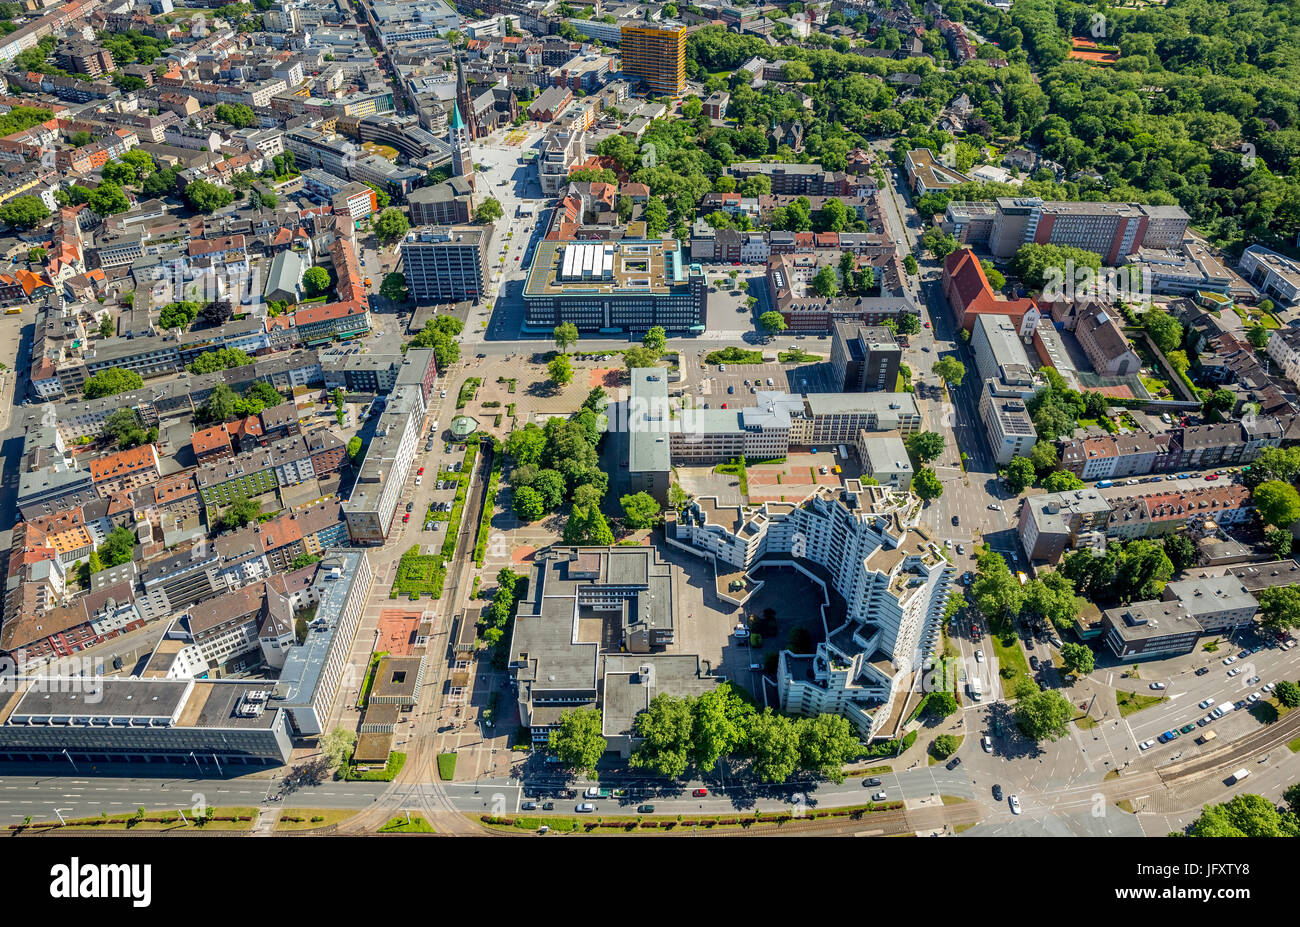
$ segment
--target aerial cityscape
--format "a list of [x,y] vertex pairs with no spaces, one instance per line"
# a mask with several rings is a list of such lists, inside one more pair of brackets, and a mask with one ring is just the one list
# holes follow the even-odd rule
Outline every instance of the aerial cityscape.
[[10,835],[600,837],[1300,837],[1300,0],[896,0],[628,2],[454,0],[12,0],[0,3],[0,528],[7,561],[0,627],[0,819]]

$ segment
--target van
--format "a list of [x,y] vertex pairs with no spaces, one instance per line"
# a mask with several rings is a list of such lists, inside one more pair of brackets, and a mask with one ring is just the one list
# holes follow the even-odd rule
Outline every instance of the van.
[[1250,775],[1249,769],[1241,768],[1232,774],[1232,783],[1235,784],[1239,783]]
[[1103,480],[1096,483],[1096,488],[1108,488],[1113,485],[1113,481],[1109,480]]
[[1195,743],[1203,745],[1217,739],[1217,735],[1212,729],[1197,737]]
[[968,682],[968,692],[973,701],[978,702],[982,700],[982,686],[980,680],[972,675]]

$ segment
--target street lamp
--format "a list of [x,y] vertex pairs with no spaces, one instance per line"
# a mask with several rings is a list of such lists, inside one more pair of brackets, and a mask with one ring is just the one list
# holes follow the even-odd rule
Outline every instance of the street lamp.
[[74,771],[80,773],[75,763],[72,759],[67,749],[65,748],[61,751],[65,757],[73,767]]

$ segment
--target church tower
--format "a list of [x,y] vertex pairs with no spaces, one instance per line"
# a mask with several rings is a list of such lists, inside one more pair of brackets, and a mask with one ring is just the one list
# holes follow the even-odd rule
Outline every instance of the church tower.
[[468,178],[472,187],[474,179],[474,168],[470,146],[470,139],[468,127],[462,117],[460,106],[454,102],[448,140],[451,150],[451,164],[453,176],[464,176]]

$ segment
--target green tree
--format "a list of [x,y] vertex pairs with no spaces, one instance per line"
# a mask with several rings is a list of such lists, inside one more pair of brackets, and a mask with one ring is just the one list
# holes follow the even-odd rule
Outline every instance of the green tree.
[[1085,483],[1071,471],[1059,470],[1049,474],[1042,482],[1043,488],[1050,492],[1061,492],[1085,488]]
[[1211,422],[1218,422],[1226,420],[1227,414],[1231,412],[1236,403],[1236,397],[1232,392],[1224,388],[1220,388],[1213,391],[1203,403],[1202,408],[1203,415]]
[[210,214],[234,202],[235,192],[224,187],[201,179],[190,182],[184,189],[183,196],[188,204],[197,211],[206,214]]
[[942,452],[945,443],[942,435],[932,431],[927,431],[914,434],[906,440],[906,447],[910,454],[920,462],[925,463],[937,459]]
[[926,711],[940,719],[948,717],[957,712],[960,707],[953,693],[946,691],[936,691],[930,693],[926,700]]
[[123,186],[136,183],[137,177],[135,170],[130,164],[122,161],[110,161],[101,168],[100,173],[103,179]]
[[955,358],[945,356],[936,361],[932,367],[932,371],[942,379],[950,387],[959,387],[963,381],[966,370],[964,364]]
[[213,108],[214,116],[219,120],[237,128],[247,128],[257,123],[258,119],[252,108],[244,104],[231,104],[219,103]]
[[567,355],[561,354],[550,361],[547,366],[548,373],[552,382],[561,387],[566,386],[573,380],[574,373],[572,364]]
[[531,522],[539,518],[544,514],[546,507],[541,494],[531,487],[523,486],[516,489],[513,504],[513,511],[522,521]]
[[39,197],[33,196],[18,196],[0,205],[0,221],[19,229],[29,229],[34,227],[50,215],[49,211]]
[[941,497],[943,493],[943,486],[933,469],[922,467],[915,472],[911,485],[911,491],[925,502]]
[[130,207],[130,202],[126,195],[118,184],[106,181],[89,194],[87,202],[91,209],[99,216],[106,217],[127,211]]
[[1057,690],[1039,690],[1018,698],[1015,708],[1015,720],[1021,731],[1032,740],[1039,741],[1047,740],[1056,741],[1068,734],[1068,724],[1073,715],[1073,705]]
[[229,387],[222,383],[214,387],[207,400],[199,411],[199,418],[204,421],[215,422],[223,422],[235,417],[238,406],[238,397]]
[[1073,583],[1059,572],[1049,572],[1036,579],[1029,581],[1023,588],[1023,600],[1022,613],[1038,617],[1050,622],[1056,627],[1063,630],[1074,627],[1076,619],[1086,604],[1083,599],[1076,595]]
[[1276,480],[1270,480],[1258,485],[1253,492],[1252,501],[1263,522],[1267,525],[1279,528],[1289,528],[1300,516],[1300,496],[1292,485]]
[[540,495],[546,511],[553,511],[562,504],[566,487],[564,479],[557,471],[550,469],[544,469],[539,471],[531,486]]
[[952,734],[943,734],[937,736],[931,743],[929,751],[936,759],[944,760],[953,755],[961,744],[960,738]]
[[812,279],[812,286],[815,292],[822,297],[829,298],[835,297],[839,290],[835,266],[827,264],[823,266]]
[[918,263],[913,255],[909,253],[904,258],[904,264],[905,272],[910,276],[916,276],[919,272],[919,267]]
[[143,386],[143,379],[139,374],[133,371],[120,368],[110,368],[98,372],[86,380],[83,385],[83,393],[86,399],[94,399],[139,389]]
[[1300,683],[1284,680],[1276,684],[1274,694],[1280,704],[1288,708],[1300,707]]
[[536,465],[540,463],[547,444],[546,433],[535,423],[529,422],[523,427],[512,432],[506,442],[507,453],[513,458],[517,465]]
[[1176,572],[1180,572],[1189,568],[1195,564],[1197,554],[1195,544],[1184,534],[1172,534],[1165,537],[1163,544],[1166,553],[1174,567]]
[[475,208],[474,221],[479,224],[490,224],[502,219],[504,212],[501,204],[497,199],[490,197]]
[[840,715],[822,713],[810,719],[801,719],[797,724],[799,739],[800,765],[827,780],[838,783],[844,780],[844,765],[858,758],[861,752],[861,743],[848,719]]
[[1012,258],[1009,265],[1011,272],[1029,288],[1036,291],[1046,290],[1050,293],[1064,290],[1066,281],[1072,282],[1078,269],[1089,268],[1094,272],[1099,271],[1101,266],[1101,256],[1096,253],[1073,247],[1047,244],[1023,244]]
[[899,313],[897,320],[898,333],[906,335],[918,334],[921,328],[921,323],[918,315],[909,312]]
[[667,339],[665,331],[662,326],[653,326],[644,335],[642,343],[643,347],[655,352],[659,355],[663,354],[667,347]]
[[1300,823],[1293,812],[1279,810],[1272,800],[1256,794],[1247,793],[1236,796],[1225,803],[1204,806],[1201,814],[1188,828],[1187,835],[1193,837],[1234,837],[1238,838],[1289,837],[1294,838],[1300,835]]
[[309,268],[304,272],[302,282],[307,293],[313,297],[326,293],[331,288],[331,280],[329,272],[325,267],[314,266]]
[[773,712],[771,708],[765,708],[762,713],[755,714],[750,720],[746,732],[746,752],[752,759],[752,772],[761,782],[782,782],[788,780],[798,767],[800,759],[800,732],[793,720]]
[[596,765],[607,748],[607,743],[602,732],[601,711],[595,708],[581,708],[562,712],[558,727],[550,732],[547,744],[563,765],[583,773],[595,775]]
[[136,534],[128,528],[117,526],[108,535],[96,551],[103,568],[107,569],[127,563],[133,559],[136,542]]
[[784,317],[780,312],[774,310],[770,310],[761,314],[759,321],[761,328],[770,334],[779,334],[787,329],[788,325]]
[[634,724],[636,734],[643,740],[629,761],[633,768],[648,769],[659,775],[676,778],[685,772],[689,764],[693,722],[691,700],[660,693],[653,698],[646,710],[637,714]]
[[220,528],[231,530],[243,527],[256,519],[260,513],[260,504],[255,500],[244,497],[237,500],[228,507],[222,514],[220,518]]
[[1153,308],[1144,313],[1141,320],[1143,327],[1152,338],[1161,351],[1166,353],[1178,349],[1182,343],[1183,335],[1182,325],[1167,312],[1161,309]]
[[380,295],[391,302],[400,303],[406,302],[408,298],[408,292],[405,275],[400,272],[389,272],[382,280],[380,288]]
[[1013,617],[1019,614],[1024,602],[1024,592],[1018,580],[1010,571],[1004,559],[1000,554],[986,549],[976,554],[977,574],[970,588],[971,596],[984,614],[994,617]]
[[1256,594],[1260,609],[1260,626],[1273,633],[1282,633],[1294,628],[1300,627],[1300,586],[1294,585],[1266,587]]
[[1085,676],[1092,672],[1095,667],[1095,656],[1091,648],[1084,644],[1064,643],[1060,649],[1061,655],[1066,671],[1076,676]]
[[624,352],[624,363],[628,370],[654,367],[658,366],[661,358],[659,353],[639,345]]
[[579,340],[579,333],[575,324],[571,322],[565,322],[554,327],[553,334],[553,339],[557,349],[564,353]]
[[923,246],[927,249],[936,260],[942,261],[960,246],[955,237],[946,233],[937,226],[932,226],[923,233],[921,241]]
[[720,758],[735,752],[743,741],[749,720],[754,710],[739,697],[726,682],[696,698],[692,705],[692,730],[690,739],[692,759],[696,767],[704,771],[712,771]]
[[633,528],[647,528],[652,527],[659,521],[660,505],[652,496],[644,492],[621,496],[620,503],[624,509],[626,523]]
[[409,229],[409,223],[406,216],[398,208],[389,208],[384,210],[375,221],[374,226],[375,234],[381,242],[386,244],[391,243],[405,236]]
[[1003,473],[1012,492],[1019,494],[1034,481],[1036,474],[1032,461],[1028,458],[1017,455],[1012,458],[1005,467]]
[[319,750],[328,767],[332,769],[340,766],[347,762],[352,755],[356,739],[356,733],[340,726],[320,739]]

